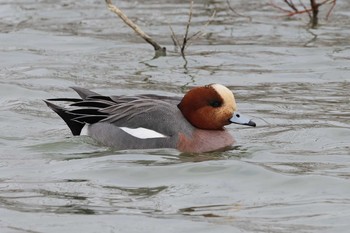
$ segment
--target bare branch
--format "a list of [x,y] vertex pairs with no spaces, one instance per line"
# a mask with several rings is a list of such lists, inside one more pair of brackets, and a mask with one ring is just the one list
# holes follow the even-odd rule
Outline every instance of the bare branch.
[[307,8],[304,3],[300,0],[299,1],[300,4],[303,8],[303,10],[298,9],[298,7],[294,4],[292,0],[283,0],[284,3],[288,5],[288,7],[292,9],[291,10],[287,10],[277,5],[271,0],[270,5],[273,7],[285,12],[287,12],[287,16],[293,16],[293,15],[306,13],[310,16],[311,27],[314,28],[316,27],[318,23],[318,19],[319,7],[323,5],[328,3],[332,4],[330,9],[327,13],[326,18],[327,20],[335,6],[336,2],[336,0],[324,0],[319,3],[318,4],[316,0],[310,0],[310,8]]
[[111,0],[105,0],[109,10],[116,14],[130,27],[141,37],[147,42],[153,46],[157,54],[158,52],[160,56],[161,55],[165,55],[166,49],[165,47],[162,47],[148,35],[137,25],[128,18],[119,8],[114,5],[113,5]]
[[336,4],[336,0],[335,0],[331,1],[331,3],[332,5],[328,12],[326,16],[326,20],[328,20],[328,19]]
[[173,30],[173,29],[170,24],[169,27],[171,31],[172,35],[171,34],[171,38],[174,44],[176,51],[178,51],[176,50],[180,47],[180,43],[174,31]]
[[303,8],[306,13],[307,11],[307,14],[309,15],[310,21],[312,18],[312,16],[310,12],[302,1],[303,0],[299,0],[299,1]]
[[316,0],[310,0],[310,3],[312,11],[311,26],[313,28],[315,28],[316,27],[318,23],[318,19],[319,7],[320,6],[317,2],[316,4]]
[[285,12],[288,13],[292,12],[289,10],[287,10],[283,8],[276,4],[271,0],[269,4],[271,7],[272,5],[272,7]]
[[292,0],[287,1],[289,0],[284,0],[285,3],[296,12],[298,12],[298,9],[297,9],[292,1]]
[[192,19],[193,11],[193,1],[191,1],[190,6],[188,20],[186,26],[186,28],[182,43],[179,41],[176,35],[171,26],[170,24],[169,26],[172,34],[171,37],[172,39],[176,49],[179,48],[181,49],[181,54],[183,58],[185,61],[185,66],[187,65],[187,61],[185,55],[185,49],[189,46],[197,39],[206,33],[202,32],[212,21],[216,14],[216,11],[213,11],[213,14],[202,28],[202,29],[190,36],[189,35],[189,31]]
[[207,22],[202,28],[202,29],[197,32],[190,37],[189,37],[187,42],[188,42],[187,46],[186,47],[190,46],[192,43],[200,37],[204,35],[205,33],[203,32],[206,27],[211,23],[214,18],[216,14],[216,12],[214,9],[213,13]]
[[192,17],[193,1],[191,1],[190,6],[189,16],[187,26],[186,24],[186,29],[181,49],[181,53],[183,57],[185,57],[184,50],[185,50],[188,39],[189,28],[191,23]]

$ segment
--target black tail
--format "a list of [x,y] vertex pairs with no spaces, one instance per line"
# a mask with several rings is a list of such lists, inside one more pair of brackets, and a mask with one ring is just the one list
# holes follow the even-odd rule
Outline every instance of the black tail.
[[73,120],[78,116],[75,114],[71,113],[63,108],[60,107],[45,100],[44,101],[47,105],[50,108],[60,116],[66,123],[70,129],[73,135],[80,135],[81,131],[85,124],[85,123],[80,122]]

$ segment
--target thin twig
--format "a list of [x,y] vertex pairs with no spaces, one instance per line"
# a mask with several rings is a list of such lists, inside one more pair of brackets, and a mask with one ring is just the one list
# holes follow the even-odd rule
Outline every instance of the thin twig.
[[156,52],[156,53],[160,53],[157,55],[165,55],[166,49],[166,48],[161,46],[148,35],[137,25],[128,18],[119,8],[114,5],[113,5],[111,0],[105,0],[109,10],[116,14],[130,27],[141,37],[147,42],[153,46]]
[[181,48],[181,54],[184,58],[185,57],[184,50],[185,50],[188,39],[189,28],[191,23],[192,17],[192,11],[193,5],[193,1],[191,1],[190,6],[189,16],[188,21],[186,27],[185,36],[184,34],[183,42]]
[[206,27],[211,23],[214,18],[216,14],[216,12],[214,9],[213,13],[209,19],[206,23],[202,28],[202,29],[197,32],[188,38],[187,42],[187,46],[186,47],[190,46],[192,43],[200,37],[204,35],[205,33],[203,32]]
[[239,13],[232,7],[229,0],[226,0],[228,6],[231,11],[235,14],[240,17],[248,18],[249,20],[250,23],[252,20],[253,19],[249,16],[246,16]]
[[172,34],[171,37],[175,46],[175,49],[180,48],[181,50],[181,54],[183,58],[185,61],[185,68],[187,64],[187,61],[185,55],[185,49],[191,45],[194,41],[203,35],[204,35],[203,31],[212,21],[216,14],[216,11],[213,11],[213,13],[205,25],[203,25],[202,29],[193,34],[194,35],[189,36],[189,31],[192,19],[193,11],[193,1],[191,1],[190,6],[188,19],[185,32],[183,39],[181,43],[170,25],[169,26],[170,29]]
[[274,8],[278,9],[287,13],[290,13],[292,11],[288,10],[287,10],[283,8],[276,4],[271,0],[269,4],[271,6]]
[[302,1],[303,0],[299,0],[300,3],[304,9],[305,13],[306,11],[309,16],[310,20],[312,19],[312,16],[310,12]]
[[297,9],[292,1],[293,0],[287,1],[289,0],[284,0],[285,3],[296,12],[298,12],[298,9]]
[[171,31],[172,35],[171,34],[171,38],[174,44],[176,51],[178,51],[176,50],[180,47],[180,43],[174,31],[173,30],[173,29],[170,24],[169,27]]
[[328,20],[328,19],[336,4],[336,0],[335,0],[331,1],[331,3],[332,5],[328,12],[326,16],[326,20]]
[[323,0],[322,2],[318,3],[314,0],[310,0],[310,8],[307,8],[304,3],[300,0],[299,1],[300,4],[303,8],[303,10],[298,9],[298,7],[294,4],[292,0],[283,0],[284,3],[288,5],[288,7],[292,9],[293,10],[287,10],[277,5],[271,0],[270,3],[271,6],[287,13],[289,13],[286,15],[290,17],[294,15],[306,13],[309,15],[311,23],[311,27],[313,28],[317,26],[318,22],[318,17],[319,7],[323,5],[328,3],[332,4],[331,8],[330,9],[327,13],[326,18],[328,21],[328,18],[333,10],[336,4],[336,0]]

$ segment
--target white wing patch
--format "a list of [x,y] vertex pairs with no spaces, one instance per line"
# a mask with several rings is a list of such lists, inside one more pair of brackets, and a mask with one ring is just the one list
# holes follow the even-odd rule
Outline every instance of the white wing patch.
[[80,135],[88,135],[88,124],[85,124],[81,131]]
[[145,128],[141,128],[143,127],[136,128],[120,127],[123,131],[135,137],[142,139],[159,138],[166,138],[167,136],[153,130],[152,130]]

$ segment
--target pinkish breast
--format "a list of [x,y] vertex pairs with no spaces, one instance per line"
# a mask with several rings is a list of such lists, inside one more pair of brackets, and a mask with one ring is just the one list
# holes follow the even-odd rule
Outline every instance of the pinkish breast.
[[183,152],[192,152],[197,153],[214,151],[228,147],[235,143],[235,141],[233,137],[230,133],[225,130],[207,130],[195,129],[193,132],[192,137],[187,137],[184,133],[179,133],[179,139],[177,145],[177,149]]

